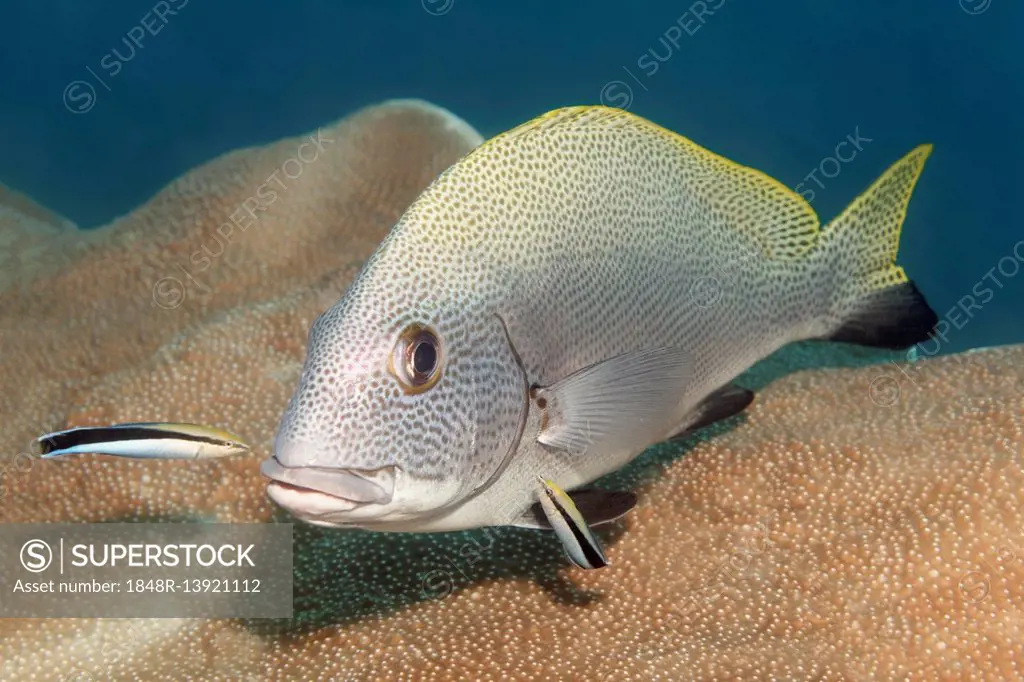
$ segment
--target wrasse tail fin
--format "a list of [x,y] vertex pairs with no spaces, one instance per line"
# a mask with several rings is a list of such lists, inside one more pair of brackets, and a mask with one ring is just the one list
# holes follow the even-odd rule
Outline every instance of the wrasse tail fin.
[[867,346],[892,349],[904,349],[930,338],[939,319],[896,261],[900,235],[912,193],[933,147],[920,145],[894,164],[825,229],[821,247],[837,287],[830,309],[837,324],[822,338]]

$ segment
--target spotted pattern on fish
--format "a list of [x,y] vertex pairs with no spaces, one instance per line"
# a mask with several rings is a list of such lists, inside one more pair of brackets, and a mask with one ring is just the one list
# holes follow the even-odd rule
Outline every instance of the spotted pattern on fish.
[[[602,107],[578,107],[554,111],[488,141],[443,173],[409,208],[342,299],[313,325],[302,383],[282,421],[278,440],[310,443],[308,464],[369,469],[393,463],[427,480],[460,482],[460,495],[476,494],[509,459],[509,447],[516,446],[512,469],[524,482],[516,500],[528,504],[525,463],[556,458],[576,472],[570,483],[589,481],[622,465],[647,446],[686,426],[701,399],[790,340],[827,337],[842,326],[867,293],[908,281],[894,260],[907,203],[931,147],[916,148],[825,229],[806,200],[761,172],[738,165],[631,113]],[[625,353],[670,346],[684,347],[693,357],[692,381],[661,414],[644,425],[631,449],[600,457],[554,455],[537,447],[537,416],[534,409],[522,434],[523,371],[528,385],[547,386],[582,368]],[[444,375],[435,387],[421,395],[406,395],[385,367],[402,329],[413,323],[430,325],[443,341]]]

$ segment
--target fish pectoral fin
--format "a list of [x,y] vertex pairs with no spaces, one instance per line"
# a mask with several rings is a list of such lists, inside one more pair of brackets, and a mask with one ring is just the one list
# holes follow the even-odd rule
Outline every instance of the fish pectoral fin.
[[538,388],[531,392],[535,406],[542,411],[539,442],[549,447],[578,454],[601,454],[648,445],[662,437],[671,424],[672,415],[692,376],[693,362],[690,353],[678,347],[662,347],[623,354],[581,369],[546,388]]
[[686,427],[669,437],[669,440],[680,440],[688,437],[698,430],[741,413],[753,402],[755,394],[748,389],[732,384],[727,384],[707,396],[695,409],[695,416]]
[[[597,526],[613,522],[623,516],[637,505],[637,495],[628,491],[610,491],[595,489],[580,489],[567,493],[583,517],[590,526]],[[522,516],[516,527],[551,530],[552,526],[545,515],[541,504],[537,501]]]
[[210,459],[246,453],[250,448],[233,434],[210,427],[182,423],[146,422],[142,423],[127,423],[96,427],[79,427],[40,436],[37,440],[43,458],[53,458],[77,454],[102,454],[139,459]]

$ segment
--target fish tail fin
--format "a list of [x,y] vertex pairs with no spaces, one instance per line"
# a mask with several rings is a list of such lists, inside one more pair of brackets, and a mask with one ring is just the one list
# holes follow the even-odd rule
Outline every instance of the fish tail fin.
[[938,318],[915,285],[896,262],[900,236],[911,195],[933,147],[929,143],[919,146],[895,163],[822,232],[822,252],[835,285],[827,317],[830,330],[823,338],[879,348],[904,349],[926,340],[933,334]]

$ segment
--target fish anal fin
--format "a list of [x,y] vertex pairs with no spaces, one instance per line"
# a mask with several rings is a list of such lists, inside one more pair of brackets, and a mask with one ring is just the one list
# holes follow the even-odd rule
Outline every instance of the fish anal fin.
[[[590,526],[597,526],[610,523],[622,517],[637,505],[637,494],[627,491],[610,491],[595,489],[580,489],[567,493],[581,514]],[[540,503],[536,502],[525,512],[517,526],[551,530],[550,525]]]
[[755,394],[751,390],[732,384],[728,384],[708,395],[696,408],[696,419],[681,431],[669,437],[670,441],[688,437],[698,430],[741,413],[753,402]]

